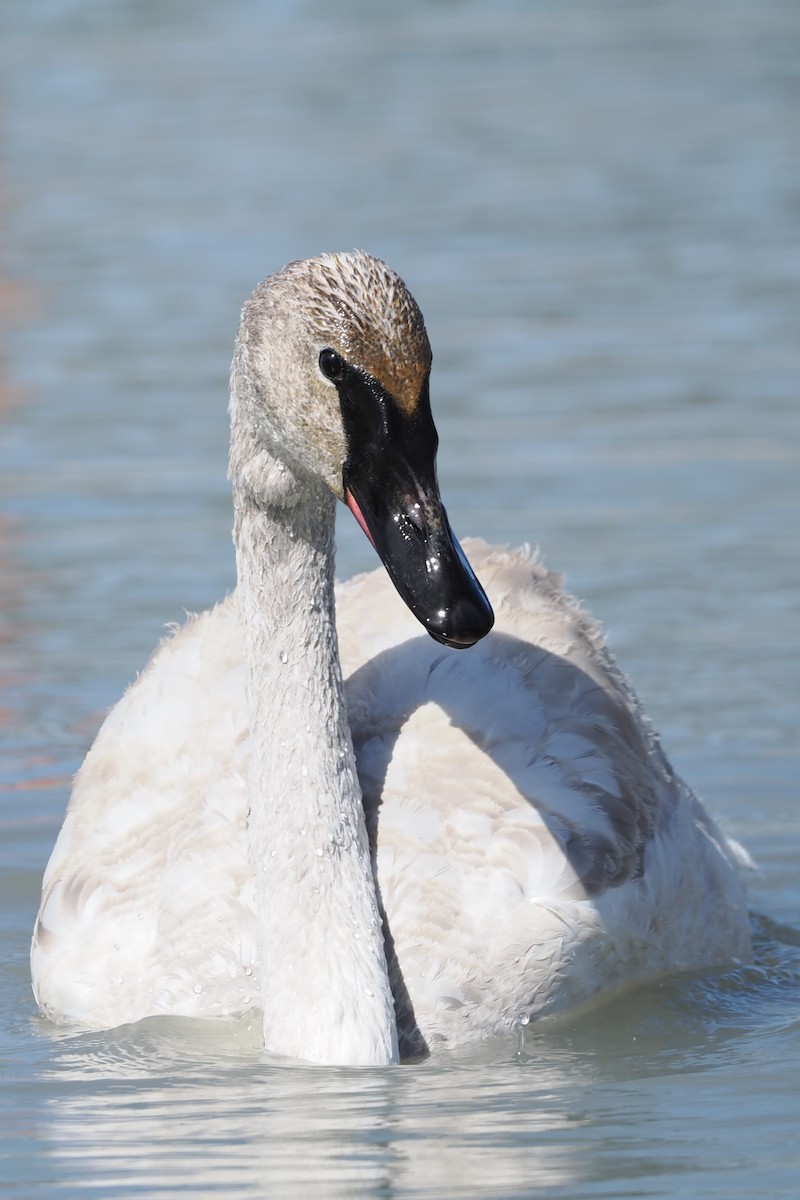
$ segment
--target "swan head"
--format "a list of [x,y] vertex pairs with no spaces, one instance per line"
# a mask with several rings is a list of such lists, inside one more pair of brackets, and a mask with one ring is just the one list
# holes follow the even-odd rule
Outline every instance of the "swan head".
[[231,387],[232,434],[231,473],[233,480],[273,504],[284,490],[284,503],[295,503],[298,492],[291,483],[324,484],[333,495],[348,505],[382,560],[402,599],[435,640],[456,648],[470,647],[492,629],[493,612],[451,529],[439,492],[435,465],[438,437],[431,413],[429,395],[431,352],[422,314],[401,278],[380,260],[358,250],[293,262],[261,283],[243,309],[232,370]]

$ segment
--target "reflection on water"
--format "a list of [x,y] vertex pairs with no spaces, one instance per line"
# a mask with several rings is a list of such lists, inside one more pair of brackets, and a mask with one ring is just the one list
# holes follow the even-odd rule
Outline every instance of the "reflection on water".
[[[71,1097],[66,1111],[60,1110],[65,1142],[60,1143],[58,1119],[51,1133],[59,1173],[101,1186],[124,1178],[135,1161],[138,1182],[152,1196],[160,1195],[165,1180],[178,1179],[195,1194],[340,1195],[391,1192],[492,1195],[492,1189],[518,1186],[535,1177],[541,1185],[558,1185],[577,1177],[563,1135],[574,1123],[553,1104],[531,1113],[525,1143],[513,1137],[517,1116],[504,1117],[504,1108],[517,1110],[520,1080],[509,1068],[509,1078],[476,1085],[483,1108],[462,1099],[455,1090],[453,1075],[428,1077],[398,1086],[386,1076],[310,1079],[301,1070],[285,1070],[278,1076],[219,1081],[208,1087],[175,1084],[168,1093],[140,1088],[136,1105],[119,1095]],[[309,1114],[309,1091],[316,1095],[316,1119]]]
[[[800,589],[800,304],[798,241],[800,8],[794,0],[731,0],[726,4],[584,0],[556,7],[536,0],[220,4],[126,0],[7,0],[0,6],[1,312],[0,393],[0,1192],[27,1196],[174,1195],[567,1196],[796,1195],[798,1099],[798,727],[797,596]],[[157,1021],[107,1034],[63,1035],[34,1020],[26,955],[43,870],[62,816],[69,782],[106,708],[141,667],[167,622],[213,602],[232,585],[225,404],[229,352],[240,304],[260,276],[292,257],[357,245],[386,257],[407,279],[424,309],[434,348],[433,399],[442,438],[439,475],[456,532],[506,542],[534,541],[611,630],[613,647],[643,693],[672,759],[761,866],[750,887],[758,911],[756,967],[659,982],[573,1022],[527,1029],[523,1054],[504,1044],[386,1072],[317,1071],[264,1059],[249,1030]],[[342,523],[338,565],[342,576],[373,564],[364,537]]]
[[[651,984],[584,1018],[549,1023],[529,1031],[521,1054],[512,1045],[487,1047],[394,1070],[313,1069],[269,1059],[258,1049],[255,1027],[156,1018],[109,1034],[66,1035],[51,1031],[53,1055],[41,1078],[48,1089],[40,1132],[57,1177],[95,1187],[116,1187],[135,1168],[138,1187],[154,1198],[169,1194],[176,1180],[194,1194],[305,1196],[363,1194],[494,1196],[577,1186],[589,1180],[628,1177],[644,1185],[694,1161],[701,1170],[704,1137],[723,1138],[722,1152],[735,1155],[737,1132],[702,1107],[710,1096],[743,1069],[763,1070],[765,1042],[797,1032],[800,936],[763,921],[757,935],[758,965],[714,977],[698,975]],[[702,1125],[676,1145],[664,1117],[684,1115],[688,1103]]]
[[[55,1079],[71,1084],[66,1105],[56,1096],[48,1106],[50,1151],[68,1177],[90,1179],[122,1177],[135,1159],[138,1178],[156,1194],[165,1177],[179,1176],[191,1188],[215,1190],[238,1196],[261,1188],[274,1195],[344,1195],[351,1189],[376,1195],[386,1186],[468,1194],[523,1180],[531,1170],[544,1183],[574,1177],[558,1131],[568,1130],[573,1122],[551,1090],[564,1082],[561,1071],[537,1070],[534,1107],[526,1118],[527,1139],[515,1146],[521,1068],[510,1053],[499,1067],[494,1053],[461,1058],[454,1063],[409,1066],[399,1071],[323,1070],[263,1061],[246,1030],[241,1044],[230,1032],[222,1049],[210,1027],[205,1043],[191,1024],[168,1020],[148,1022],[102,1039],[86,1036],[58,1045]],[[504,1149],[502,1163],[486,1151]],[[126,1080],[138,1081],[134,1093],[124,1087]],[[147,1145],[149,1158],[142,1164],[141,1145]],[[95,1087],[75,1088],[74,1083],[95,1083]]]

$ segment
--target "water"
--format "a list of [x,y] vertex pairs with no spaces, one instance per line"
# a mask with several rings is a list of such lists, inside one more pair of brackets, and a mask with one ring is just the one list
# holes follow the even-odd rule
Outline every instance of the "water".
[[[800,1172],[797,1149],[800,987],[798,586],[800,582],[800,121],[800,11],[792,0],[643,4],[635,0],[341,3],[6,0],[0,15],[4,350],[0,378],[0,1192],[29,1197],[106,1195],[475,1197],[796,1196]],[[751,889],[758,948],[754,967],[658,982],[584,1019],[526,1029],[523,1050],[506,1043],[390,1071],[315,1070],[268,1060],[250,1029],[155,1020],[108,1034],[56,1035],[34,1017],[26,955],[43,869],[63,814],[69,784],[102,714],[140,667],[168,621],[208,605],[233,584],[226,460],[225,377],[239,306],[258,278],[290,258],[356,244],[382,255],[406,276],[426,315],[435,350],[434,399],[442,440],[440,474],[454,528],[506,542],[535,541],[606,624],[676,763],[760,864]],[[371,565],[370,549],[352,522],[341,524],[341,574]]]

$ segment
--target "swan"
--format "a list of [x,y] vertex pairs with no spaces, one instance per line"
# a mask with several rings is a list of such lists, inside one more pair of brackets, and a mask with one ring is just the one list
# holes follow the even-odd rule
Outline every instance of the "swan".
[[[229,1018],[260,1009],[264,1045],[275,1053],[323,1064],[377,1064],[514,1030],[528,1021],[576,1008],[662,971],[747,960],[751,953],[740,849],[725,838],[672,767],[594,622],[529,552],[465,542],[469,561],[452,533],[435,480],[437,438],[429,403],[430,348],[421,312],[401,279],[383,262],[361,251],[292,262],[260,284],[243,308],[230,375],[231,453],[237,585],[231,596],[169,636],[107,717],[76,778],[65,819],[46,871],[31,953],[33,990],[41,1013],[52,1021],[101,1030],[157,1014]],[[386,567],[337,587],[335,616],[333,524],[337,499],[348,505]]]

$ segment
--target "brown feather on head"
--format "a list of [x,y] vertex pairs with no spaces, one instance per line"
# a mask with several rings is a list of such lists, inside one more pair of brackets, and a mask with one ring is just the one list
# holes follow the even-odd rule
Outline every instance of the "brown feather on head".
[[340,353],[347,361],[379,382],[409,416],[416,408],[431,362],[431,350],[422,314],[402,279],[382,261],[362,251],[322,255],[316,259],[290,263],[280,274],[301,285],[300,295],[306,318],[321,342]]

